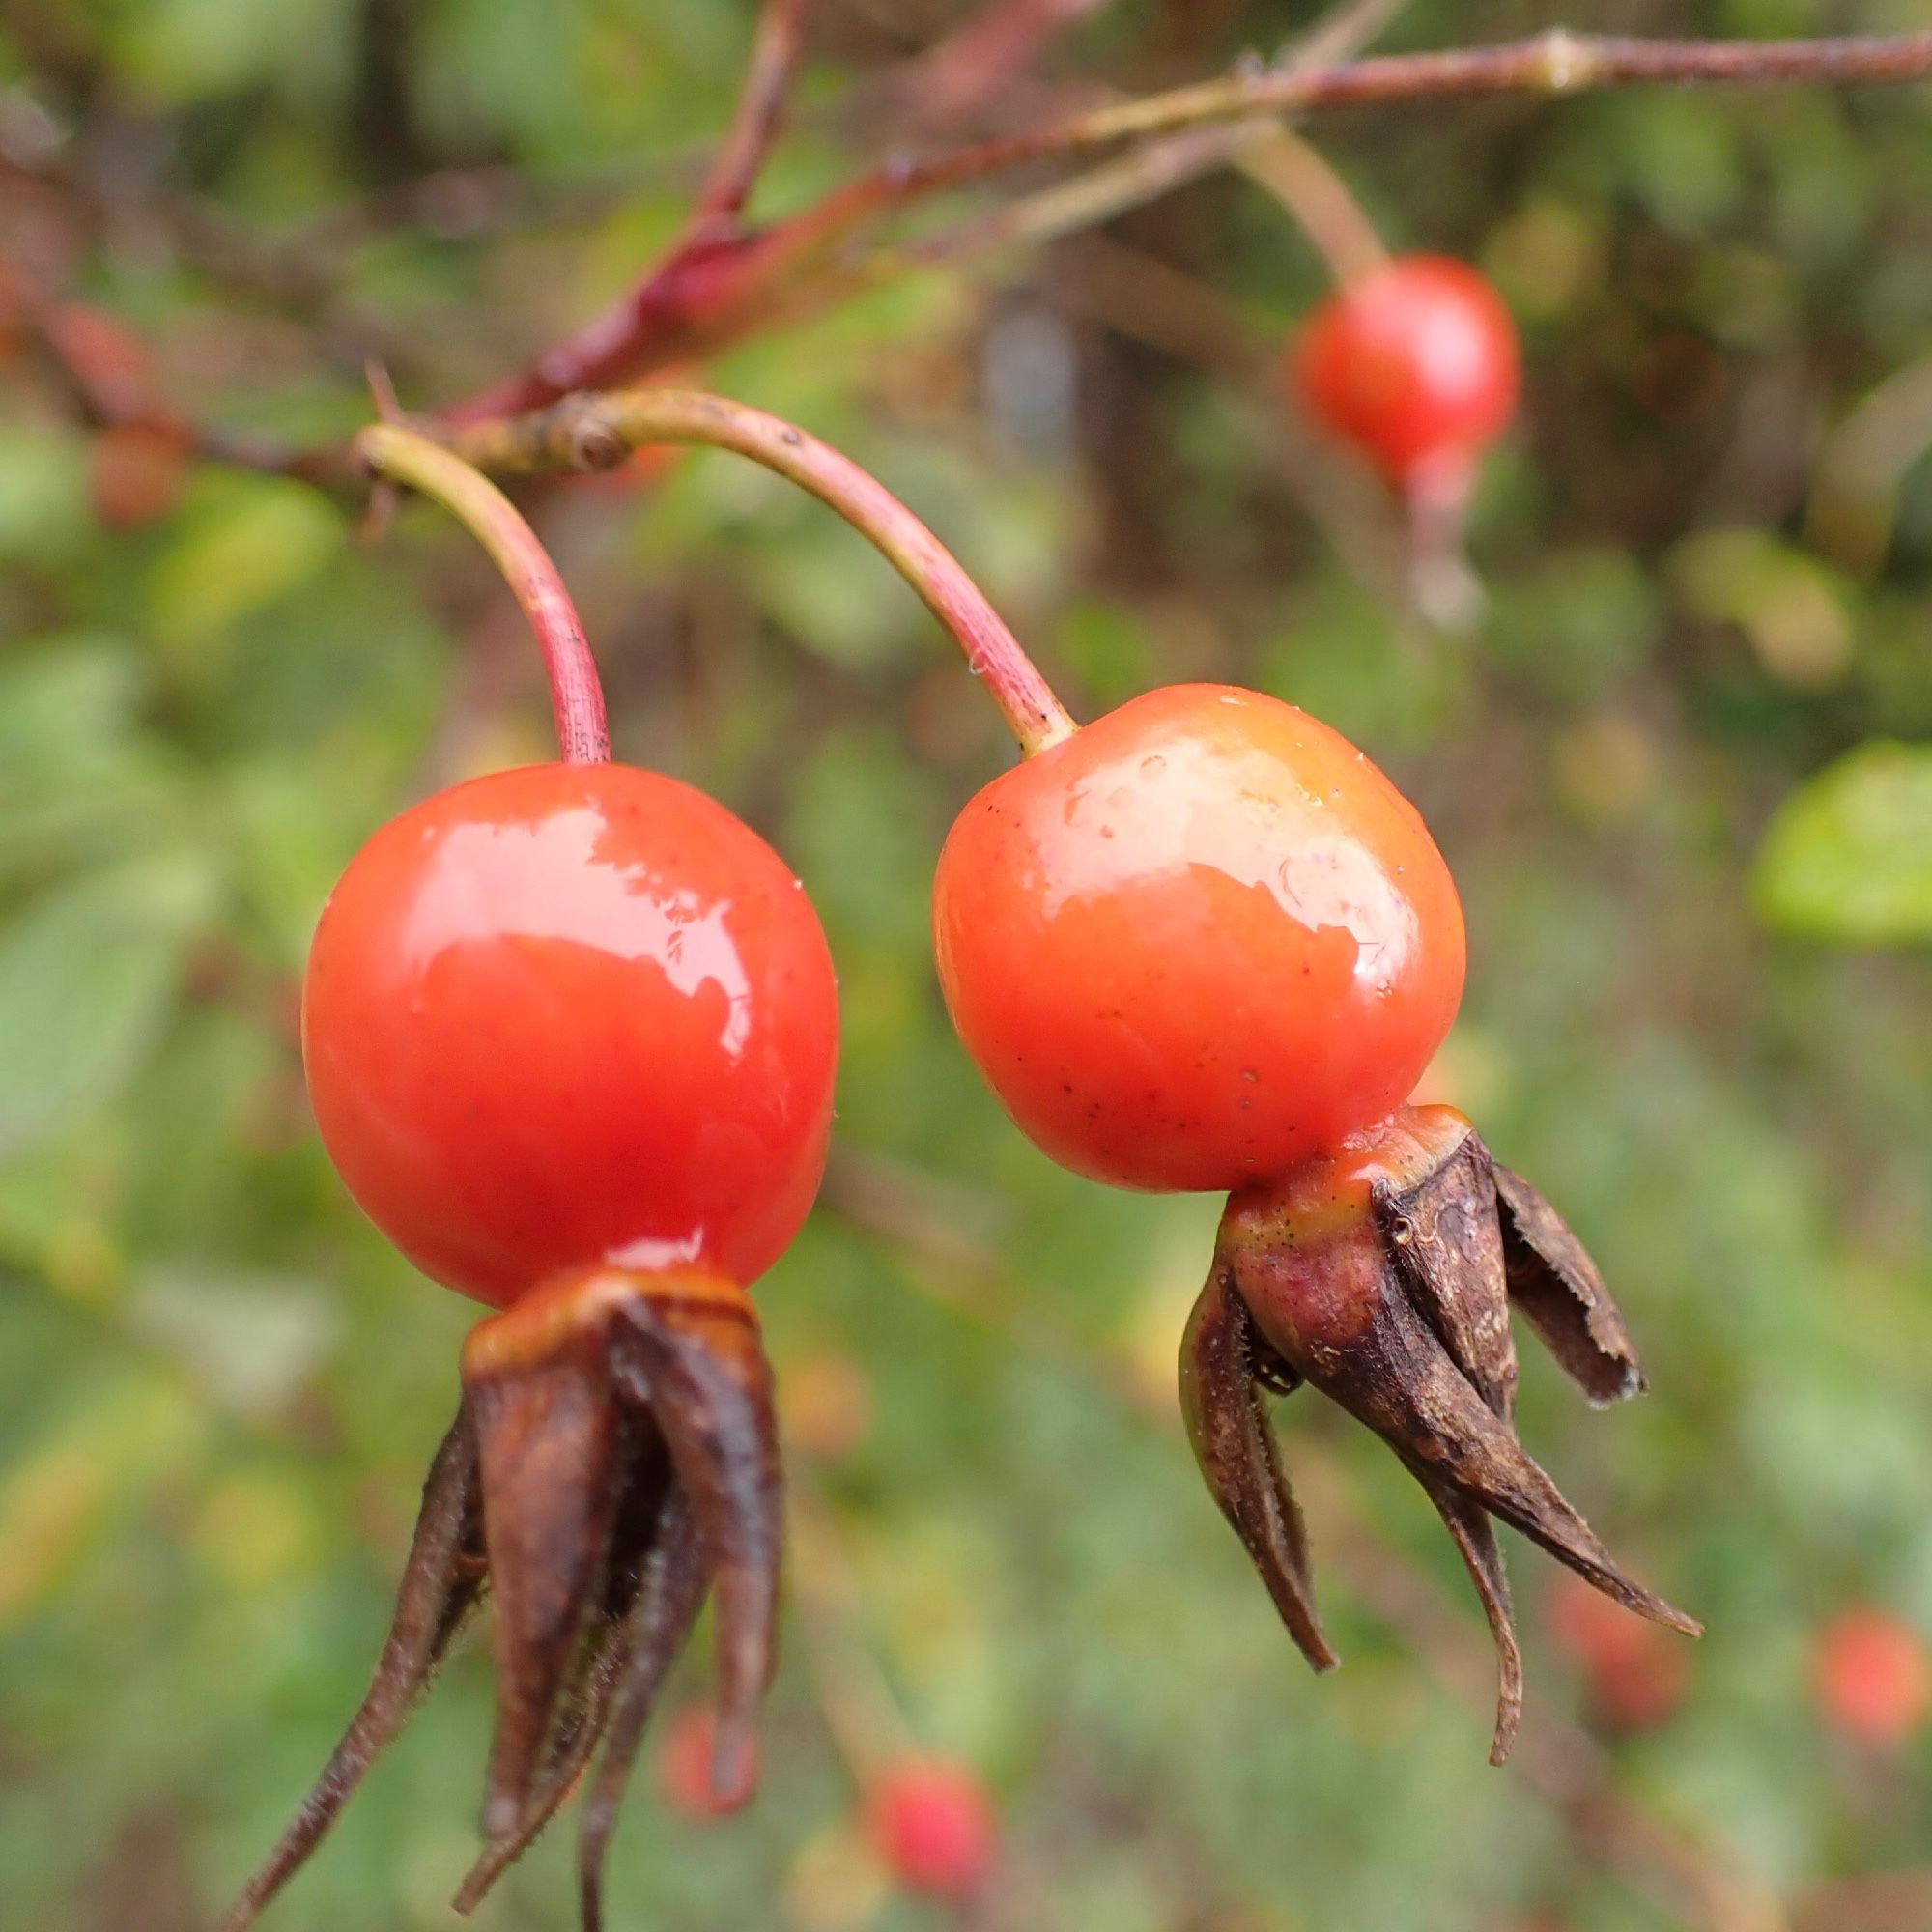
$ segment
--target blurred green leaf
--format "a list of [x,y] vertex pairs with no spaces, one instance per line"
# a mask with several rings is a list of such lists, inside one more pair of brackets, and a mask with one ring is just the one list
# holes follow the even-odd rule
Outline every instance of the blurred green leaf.
[[1841,678],[1852,656],[1854,640],[1844,585],[1833,571],[1805,553],[1763,530],[1731,529],[1700,533],[1678,545],[1670,556],[1670,574],[1686,604],[1702,615],[1737,624],[1747,634],[1763,668],[1780,682],[1804,688],[1826,688]]
[[1771,925],[1804,936],[1852,944],[1881,944],[1932,940],[1932,746],[1875,741],[1860,747],[1829,765],[1784,801],[1766,831],[1753,872],[1754,902]]
[[115,1094],[133,1073],[158,1036],[183,962],[185,945],[212,904],[212,880],[193,861],[99,874],[42,898],[0,935],[0,1159],[18,1154]]
[[86,442],[74,433],[11,426],[0,440],[0,558],[44,562],[70,549],[85,529],[90,519],[86,496]]
[[185,102],[256,84],[272,77],[300,77],[311,85],[340,71],[344,64],[351,0],[283,0],[271,7],[255,0],[146,0],[130,18],[121,43],[131,78],[154,99]]
[[293,590],[316,574],[344,542],[348,530],[341,512],[310,489],[275,478],[224,476],[206,479],[181,521],[180,532],[156,569],[152,591],[153,620],[157,630],[172,641],[192,645],[213,638]]
[[136,1280],[127,1312],[130,1330],[176,1358],[200,1389],[221,1406],[245,1416],[266,1417],[286,1403],[317,1367],[340,1331],[339,1313],[324,1285],[282,1275],[250,1275],[216,1266],[175,1265],[149,1270]]

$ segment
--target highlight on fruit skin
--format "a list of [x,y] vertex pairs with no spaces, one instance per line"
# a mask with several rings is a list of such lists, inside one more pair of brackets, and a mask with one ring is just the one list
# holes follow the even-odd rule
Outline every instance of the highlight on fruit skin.
[[943,850],[934,885],[934,940],[941,986],[961,1040],[1016,1123],[1063,1166],[1119,1186],[1230,1192],[1209,1274],[1180,1348],[1180,1396],[1191,1441],[1210,1492],[1242,1541],[1293,1639],[1318,1670],[1335,1663],[1314,1603],[1306,1537],[1264,1399],[1312,1384],[1378,1433],[1418,1479],[1463,1556],[1492,1627],[1500,1676],[1492,1760],[1507,1757],[1521,1709],[1521,1675],[1511,1601],[1492,1520],[1507,1521],[1627,1608],[1690,1634],[1699,1626],[1627,1576],[1515,1435],[1514,1308],[1594,1403],[1608,1404],[1644,1387],[1622,1320],[1591,1260],[1547,1200],[1491,1157],[1469,1122],[1453,1109],[1405,1104],[1455,1018],[1465,968],[1463,913],[1448,869],[1415,809],[1348,740],[1293,707],[1255,692],[1200,684],[1149,692],[990,782],[961,810]]
[[587,1777],[578,1870],[582,1925],[597,1932],[604,1850],[657,1696],[708,1595],[714,1605],[718,1687],[709,1785],[719,1806],[743,1803],[755,1779],[754,1721],[773,1665],[782,1529],[781,1479],[771,1378],[747,1285],[779,1255],[809,1211],[825,1161],[837,1047],[837,994],[824,936],[799,882],[752,830],[692,787],[627,767],[597,762],[505,771],[437,795],[381,828],[347,869],[319,924],[304,987],[304,1062],[325,1145],[364,1211],[428,1274],[498,1309],[465,1343],[458,1413],[432,1463],[390,1629],[367,1695],[296,1818],[222,1924],[245,1928],[311,1854],[487,1593],[496,1604],[497,1719],[485,1781],[482,1851],[455,1902],[471,1908]]

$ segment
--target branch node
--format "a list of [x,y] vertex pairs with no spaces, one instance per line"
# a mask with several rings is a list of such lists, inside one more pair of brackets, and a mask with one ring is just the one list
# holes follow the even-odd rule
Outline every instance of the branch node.
[[571,412],[571,419],[563,424],[563,434],[570,460],[576,469],[592,472],[605,472],[618,468],[631,452],[627,442],[595,404],[585,399]]
[[1553,95],[1584,90],[1595,84],[1601,72],[1601,65],[1591,48],[1576,33],[1566,28],[1555,26],[1538,38],[1536,64],[1540,71],[1542,85]]

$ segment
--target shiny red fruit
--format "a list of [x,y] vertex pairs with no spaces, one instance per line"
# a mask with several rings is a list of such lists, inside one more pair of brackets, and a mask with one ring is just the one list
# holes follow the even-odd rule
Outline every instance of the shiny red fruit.
[[837,1044],[837,991],[822,929],[801,885],[767,844],[721,805],[680,781],[622,765],[557,765],[505,771],[440,792],[383,826],[354,859],[326,906],[310,954],[303,995],[303,1053],[317,1122],[337,1168],[362,1208],[432,1278],[500,1307],[560,1271],[607,1262],[638,1270],[696,1264],[747,1285],[772,1264],[799,1227],[817,1189],[828,1138]]
[[1455,1018],[1464,976],[1464,935],[1459,899],[1445,865],[1413,807],[1348,740],[1293,706],[1248,690],[1195,684],[1149,692],[992,781],[961,812],[942,851],[934,891],[935,948],[945,998],[962,1041],[1016,1122],[1051,1156],[1077,1172],[1125,1188],[1221,1191],[1283,1173],[1402,1105]]
[[1313,313],[1293,346],[1291,374],[1296,395],[1309,413],[1341,440],[1359,448],[1393,484],[1406,484],[1427,464],[1473,457],[1499,435],[1514,413],[1520,384],[1520,353],[1512,318],[1490,283],[1472,269],[1448,257],[1414,255],[1397,258],[1342,289]]
[[946,1759],[908,1760],[889,1768],[871,1792],[867,1807],[868,1833],[883,1862],[905,1889],[932,1897],[965,1899],[980,1889],[991,1872],[997,1850],[997,1824],[992,1805],[979,1779],[966,1767]]
[[1833,1730],[1857,1743],[1881,1746],[1895,1745],[1910,1737],[1932,1714],[1932,1656],[1918,1632],[1892,1614],[1879,1609],[1851,1609],[1829,1621],[1816,1634],[1813,1664],[1815,1692],[1822,1717]]

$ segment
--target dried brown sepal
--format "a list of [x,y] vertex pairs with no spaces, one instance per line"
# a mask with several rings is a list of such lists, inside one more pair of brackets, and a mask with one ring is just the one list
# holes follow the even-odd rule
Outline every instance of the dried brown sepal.
[[489,1841],[452,1900],[458,1912],[471,1912],[500,1876],[534,1841],[578,1785],[606,1732],[617,1685],[628,1667],[649,1611],[644,1593],[661,1517],[671,1493],[668,1463],[653,1425],[626,1413],[619,1418],[629,1439],[620,1453],[620,1465],[630,1472],[612,1525],[601,1604],[587,1618],[541,1768],[529,1786],[515,1829]]
[[1623,1320],[1589,1255],[1550,1204],[1529,1182],[1498,1164],[1493,1169],[1510,1296],[1563,1369],[1599,1406],[1643,1392],[1646,1384]]
[[695,1516],[714,1596],[719,1690],[712,1770],[713,1796],[722,1805],[745,1802],[755,1781],[755,1719],[775,1663],[783,1524],[782,1484],[772,1382],[754,1312],[743,1292],[718,1293],[718,1285],[697,1278],[627,1304],[612,1348],[612,1367],[620,1386],[653,1415]]
[[1497,1706],[1490,1755],[1491,1765],[1501,1767],[1509,1758],[1520,1725],[1523,1693],[1522,1670],[1506,1571],[1491,1520],[1481,1505],[1463,1495],[1450,1484],[1433,1476],[1420,1478],[1463,1556],[1485,1611],[1497,1656]]
[[611,1535],[603,1606],[587,1623],[561,1713],[514,1831],[488,1841],[451,1901],[459,1913],[473,1911],[504,1872],[532,1846],[582,1777],[611,1719],[611,1699],[636,1642],[636,1626],[642,1612],[643,1552],[649,1546],[651,1526],[639,1510],[663,1508],[669,1477],[662,1455],[642,1458]]
[[1492,1161],[1480,1138],[1471,1131],[1430,1172],[1406,1189],[1382,1180],[1372,1185],[1373,1210],[1387,1251],[1416,1305],[1430,1321],[1455,1362],[1498,1417],[1512,1416],[1519,1370],[1509,1321],[1503,1244],[1497,1218]]
[[698,1614],[706,1587],[705,1554],[690,1503],[675,1488],[668,1493],[639,1600],[639,1617],[614,1701],[607,1746],[583,1816],[578,1861],[582,1932],[602,1932],[602,1870],[609,1841],[638,1750],[666,1679]]
[[618,1418],[610,1374],[593,1334],[541,1363],[467,1378],[470,1410],[479,1442],[488,1554],[496,1604],[497,1716],[482,1821],[484,1834],[493,1841],[516,1832],[539,1764],[559,1726],[566,1723],[589,1625],[602,1588],[615,1506]]
[[1282,1467],[1262,1392],[1267,1386],[1285,1392],[1300,1380],[1281,1381],[1276,1364],[1259,1361],[1252,1318],[1222,1266],[1212,1270],[1189,1320],[1180,1353],[1180,1400],[1189,1439],[1211,1494],[1242,1541],[1296,1645],[1317,1672],[1332,1668],[1338,1661],[1325,1639],[1315,1605],[1303,1520]]
[[498,1597],[498,1713],[485,1794],[486,1846],[457,1897],[469,1911],[579,1785],[601,1743],[604,1754],[585,1817],[580,1865],[583,1925],[595,1932],[601,1918],[600,1872],[618,1803],[660,1689],[710,1589],[717,1593],[723,1711],[713,1782],[724,1797],[748,1795],[754,1757],[753,1719],[773,1663],[782,1500],[769,1375],[747,1296],[731,1283],[695,1273],[643,1276],[605,1270],[553,1282],[473,1331],[464,1350],[465,1402],[433,1464],[392,1629],[368,1696],[296,1820],[223,1923],[222,1932],[243,1932],[313,1850],[376,1755],[401,1727],[419,1690],[487,1585]]
[[[1244,1308],[1255,1341],[1245,1349],[1250,1372],[1264,1350],[1375,1430],[1421,1482],[1455,1538],[1484,1604],[1498,1652],[1498,1704],[1492,1761],[1507,1756],[1520,1712],[1520,1668],[1506,1579],[1489,1519],[1509,1522],[1629,1609],[1693,1635],[1700,1626],[1630,1577],[1517,1439],[1512,1415],[1517,1368],[1507,1308],[1521,1280],[1560,1360],[1593,1393],[1635,1367],[1619,1319],[1586,1256],[1539,1195],[1493,1167],[1477,1135],[1451,1108],[1406,1109],[1339,1154],[1232,1197],[1222,1224],[1209,1292]],[[1200,1412],[1189,1431],[1220,1453],[1201,1457],[1210,1489],[1252,1550],[1256,1548],[1236,1481],[1253,1482],[1260,1455],[1239,1434],[1244,1407],[1234,1389],[1244,1356],[1224,1340],[1203,1362],[1204,1340],[1244,1333],[1239,1320],[1204,1297],[1183,1349],[1183,1393]],[[1583,1375],[1577,1360],[1579,1335],[1590,1343]]]
[[620,1527],[617,1547],[639,1552],[622,1591],[623,1617],[609,1624],[610,1637],[599,1649],[581,1724],[558,1738],[515,1832],[487,1845],[452,1900],[456,1911],[469,1913],[536,1837],[582,1780],[600,1743],[604,1753],[580,1832],[583,1932],[595,1932],[601,1918],[599,1877],[617,1804],[665,1678],[695,1624],[708,1581],[688,1501],[661,1473],[653,1491],[652,1517],[636,1536]]
[[366,1696],[281,1840],[247,1884],[221,1924],[220,1932],[242,1932],[305,1862],[384,1747],[401,1728],[454,1637],[483,1594],[484,1575],[476,1447],[466,1410],[461,1410],[433,1457],[392,1621]]

